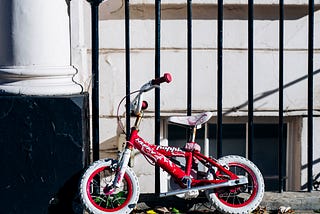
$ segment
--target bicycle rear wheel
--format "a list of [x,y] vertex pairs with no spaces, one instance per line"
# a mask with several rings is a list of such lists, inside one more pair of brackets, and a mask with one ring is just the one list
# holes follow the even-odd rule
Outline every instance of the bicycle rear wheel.
[[[261,173],[257,167],[250,161],[242,157],[233,155],[231,156],[225,156],[218,160],[218,162],[227,167],[234,173],[239,176],[246,176],[248,180],[248,184],[230,187],[219,188],[206,191],[207,197],[213,205],[220,211],[224,213],[235,214],[245,214],[249,213],[258,207],[262,200],[264,193],[264,181]],[[222,172],[216,172],[219,174],[223,176]]]
[[139,196],[139,187],[138,180],[132,169],[128,167],[125,173],[121,186],[118,188],[110,190],[108,187],[112,184],[115,177],[117,161],[112,159],[105,160],[100,160],[93,163],[85,172],[82,177],[80,185],[80,193],[82,201],[85,207],[90,213],[95,214],[101,214],[110,213],[117,214],[130,213],[137,203]]

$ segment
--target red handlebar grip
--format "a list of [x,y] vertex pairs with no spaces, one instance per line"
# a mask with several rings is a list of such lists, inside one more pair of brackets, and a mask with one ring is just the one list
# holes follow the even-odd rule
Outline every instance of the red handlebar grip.
[[158,85],[164,82],[170,83],[172,80],[171,74],[169,73],[165,73],[163,76],[156,79],[152,80],[152,85]]

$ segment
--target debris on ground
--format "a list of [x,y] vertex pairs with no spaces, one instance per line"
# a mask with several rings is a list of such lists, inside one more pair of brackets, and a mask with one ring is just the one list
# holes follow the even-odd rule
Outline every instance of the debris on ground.
[[294,210],[291,209],[291,207],[280,206],[278,210],[278,213],[281,214],[295,213]]
[[263,206],[262,208],[262,206],[258,206],[255,210],[250,213],[253,214],[268,214],[267,209],[267,208]]
[[147,213],[145,214],[156,214],[158,213],[153,210],[149,210],[145,212]]
[[169,208],[164,207],[156,207],[155,210],[157,213],[162,214],[169,214],[172,212],[167,209]]

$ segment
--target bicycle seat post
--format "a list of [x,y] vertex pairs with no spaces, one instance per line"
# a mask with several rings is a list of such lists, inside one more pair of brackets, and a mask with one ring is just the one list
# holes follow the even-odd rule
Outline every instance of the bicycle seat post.
[[197,129],[197,127],[195,126],[191,127],[190,128],[190,132],[192,129],[191,135],[189,140],[191,141],[189,142],[195,142],[196,135]]

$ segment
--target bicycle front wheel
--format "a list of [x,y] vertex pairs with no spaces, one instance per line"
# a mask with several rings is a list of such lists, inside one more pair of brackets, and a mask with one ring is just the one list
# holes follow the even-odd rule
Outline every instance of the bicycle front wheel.
[[[235,174],[239,176],[243,176],[247,177],[248,181],[247,185],[242,185],[230,187],[219,188],[211,190],[207,190],[206,194],[211,203],[220,211],[224,213],[235,214],[245,214],[249,213],[258,207],[262,200],[264,193],[264,181],[261,173],[257,167],[250,161],[242,157],[234,155],[226,156],[217,161],[226,167]],[[217,174],[224,175],[220,172],[217,172]]]
[[115,178],[116,170],[116,165],[117,161],[112,159],[107,159],[105,160],[99,160],[93,163],[85,172],[82,177],[80,185],[80,193],[82,201],[87,211],[93,214],[107,214],[105,213],[119,214],[130,213],[136,205],[138,201],[139,195],[139,187],[138,180],[132,169],[128,167],[125,173],[121,186],[109,192],[108,188],[113,182]]

